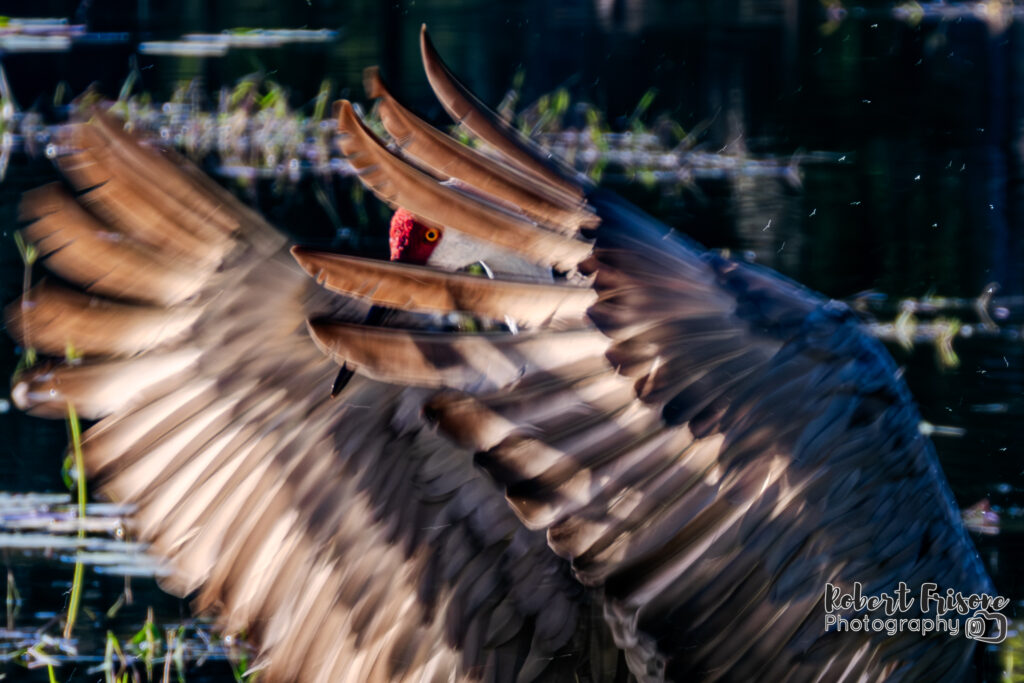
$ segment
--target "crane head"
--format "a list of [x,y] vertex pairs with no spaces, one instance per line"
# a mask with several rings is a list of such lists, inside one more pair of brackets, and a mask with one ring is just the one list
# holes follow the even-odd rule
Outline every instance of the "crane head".
[[400,206],[391,217],[389,237],[391,260],[417,265],[425,265],[453,272],[461,270],[473,264],[482,264],[491,277],[495,273],[543,281],[552,281],[550,269],[532,262],[512,251],[473,237],[462,232],[431,222]]
[[436,248],[442,240],[443,229],[423,221],[404,208],[399,208],[392,217],[390,224],[390,232],[389,239],[391,260],[421,265],[427,264]]

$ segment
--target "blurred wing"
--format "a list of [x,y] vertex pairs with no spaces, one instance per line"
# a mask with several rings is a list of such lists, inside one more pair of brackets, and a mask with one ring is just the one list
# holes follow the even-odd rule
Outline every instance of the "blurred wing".
[[[559,290],[589,289],[596,298],[582,318],[555,326],[540,323],[520,334],[419,334],[394,328],[375,330],[371,341],[354,328],[313,324],[312,331],[324,353],[367,377],[440,389],[428,402],[428,414],[504,486],[510,506],[527,527],[542,531],[584,585],[601,590],[605,618],[635,675],[643,680],[700,678],[706,680],[841,680],[850,676],[915,678],[964,668],[972,646],[967,640],[906,634],[884,639],[861,633],[826,633],[821,599],[825,583],[863,582],[865,595],[930,581],[968,593],[992,590],[961,524],[930,444],[918,431],[918,414],[887,352],[863,334],[849,310],[765,270],[706,252],[619,199],[574,184],[536,150],[506,136],[503,126],[452,78],[424,36],[424,59],[431,82],[448,112],[500,152],[489,166],[468,146],[456,150],[397,104],[371,73],[372,93],[384,98],[381,120],[398,145],[389,149],[365,128],[345,102],[341,109],[342,146],[365,182],[380,198],[436,223],[518,251],[523,257],[567,271],[567,277],[545,288],[544,321]],[[525,205],[494,218],[515,193],[505,185],[512,181],[525,194],[542,178],[561,193],[560,208],[598,217],[599,225],[552,224],[556,212]],[[530,288],[494,280],[480,282],[477,299],[448,297],[446,306],[493,318],[496,302],[514,312],[529,304]],[[457,290],[463,276],[382,263],[374,273],[375,282],[399,281],[418,271],[437,291]],[[386,301],[364,283],[354,283],[306,252],[296,256],[333,290]],[[497,180],[502,165],[516,170]],[[408,297],[412,311],[425,307]]]
[[[71,402],[95,424],[83,443],[90,482],[111,498],[137,504],[134,528],[174,569],[164,586],[179,595],[194,594],[199,609],[215,612],[228,632],[244,631],[268,654],[266,680],[432,681],[462,679],[517,680],[570,676],[580,665],[578,638],[587,638],[590,615],[578,608],[585,594],[541,534],[524,528],[509,510],[498,487],[473,466],[471,455],[423,423],[422,408],[431,391],[375,381],[369,373],[352,377],[337,399],[329,396],[338,368],[309,335],[307,320],[341,327],[365,321],[370,304],[321,289],[292,259],[283,238],[246,207],[173,155],[142,147],[108,114],[96,114],[91,122],[70,127],[68,144],[76,151],[57,160],[77,195],[55,184],[25,196],[26,240],[38,246],[44,265],[68,285],[45,281],[7,309],[8,328],[19,341],[50,358],[16,378],[13,394],[20,407],[42,416],[61,417]],[[581,315],[587,304],[578,293],[543,290],[551,316]],[[373,291],[391,305],[417,296],[397,283],[378,283]],[[468,285],[444,287],[456,301],[482,299]],[[411,330],[423,326],[427,317],[407,314],[396,319]]]
[[[439,56],[423,24],[420,34],[421,54],[426,75],[438,100],[454,121],[462,125],[476,137],[494,149],[506,164],[530,176],[564,197],[579,202],[584,198],[583,179],[576,177],[573,171],[534,142],[520,133],[509,123],[489,110],[464,86],[453,75]],[[371,96],[378,96],[371,90]]]

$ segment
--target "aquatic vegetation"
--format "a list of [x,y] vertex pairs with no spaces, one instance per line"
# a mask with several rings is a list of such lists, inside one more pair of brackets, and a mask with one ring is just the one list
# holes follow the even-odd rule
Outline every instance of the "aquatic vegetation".
[[8,567],[6,583],[6,622],[0,630],[0,661],[19,664],[28,668],[48,667],[57,668],[74,663],[87,665],[87,673],[102,673],[107,681],[119,680],[128,672],[130,680],[172,680],[186,681],[186,672],[207,661],[226,661],[239,680],[246,672],[253,654],[242,639],[217,637],[205,621],[190,619],[169,624],[158,624],[152,608],[147,608],[145,621],[137,627],[117,619],[119,611],[133,602],[130,577],[150,579],[168,574],[168,569],[146,552],[144,545],[126,539],[125,522],[132,510],[129,506],[104,503],[87,503],[81,515],[81,501],[73,502],[67,493],[16,494],[0,493],[0,546],[9,564],[19,558],[46,558],[59,563],[75,563],[75,584],[85,583],[78,571],[125,578],[125,588],[116,601],[99,614],[95,596],[83,605],[85,620],[74,633],[70,605],[64,630],[57,630],[60,614],[43,612],[23,614],[24,599],[16,583],[14,572]]
[[[300,108],[290,105],[286,87],[259,73],[244,77],[232,88],[226,88],[215,94],[216,106],[204,106],[210,97],[197,82],[182,82],[167,102],[155,102],[149,94],[134,92],[138,71],[133,67],[112,107],[125,119],[128,129],[175,145],[193,159],[216,158],[216,170],[226,176],[242,179],[267,178],[294,181],[305,174],[352,174],[352,170],[339,153],[334,122],[324,120],[335,93],[326,79],[315,99]],[[793,164],[840,163],[841,155],[822,152],[780,157],[706,151],[700,148],[707,121],[688,131],[664,114],[647,124],[645,119],[657,93],[650,89],[618,130],[613,130],[598,108],[587,102],[572,102],[568,91],[562,87],[515,112],[511,109],[520,100],[521,74],[503,101],[503,110],[518,128],[595,179],[612,170],[623,180],[639,179],[649,186],[687,185],[701,179],[714,179],[736,175],[797,177],[800,171]],[[9,118],[11,148],[31,154],[60,152],[60,125],[11,107]],[[69,117],[102,101],[97,92],[85,92],[63,110]],[[61,86],[53,100],[63,102],[68,94]],[[368,112],[368,125],[375,126],[375,111]],[[202,46],[203,41],[181,41]]]
[[846,20],[894,18],[914,28],[928,21],[948,21],[977,20],[986,24],[993,33],[1003,32],[1014,22],[1024,17],[1024,10],[1009,0],[972,0],[960,2],[921,2],[913,0],[878,6],[850,3],[843,0],[821,0],[824,18],[818,29],[824,35],[834,34]]
[[[286,87],[261,73],[251,74],[216,93],[216,106],[205,106],[210,97],[197,82],[181,82],[167,102],[156,102],[147,92],[135,92],[140,75],[134,61],[115,101],[106,104],[124,118],[126,129],[173,145],[194,160],[205,160],[218,173],[243,186],[269,180],[278,193],[307,177],[352,176],[354,171],[340,152],[335,124],[327,115],[335,94],[333,82],[325,78],[316,97],[302,106],[292,106]],[[792,156],[750,155],[741,149],[709,151],[702,142],[710,122],[704,121],[689,130],[664,114],[647,121],[658,92],[651,88],[641,96],[632,113],[613,130],[602,111],[589,102],[573,102],[567,88],[560,87],[523,106],[522,88],[527,74],[519,69],[497,111],[523,132],[594,180],[615,184],[638,181],[648,188],[688,188],[699,194],[699,182],[738,178],[774,177],[798,188],[803,168],[810,164],[849,164],[849,155],[829,152],[801,152]],[[994,323],[983,297],[969,302],[933,296],[879,305],[877,300],[860,297],[850,301],[855,308],[871,316],[867,329],[877,337],[909,349],[916,345],[933,345],[939,367],[955,367],[958,362],[953,341],[975,335],[1019,337],[1016,326]],[[1,180],[12,151],[53,156],[61,152],[61,123],[46,123],[36,113],[19,111],[0,69]],[[238,29],[216,34],[191,34],[182,42],[225,46],[264,40],[334,40],[332,32]],[[335,201],[320,183],[313,183],[314,196],[340,234],[348,234]],[[89,91],[61,108],[68,117],[83,113],[103,100],[98,93]],[[351,183],[351,201],[360,225],[369,224],[361,185]],[[991,306],[996,318],[1010,306],[1017,308],[1020,302],[1004,302]],[[373,108],[364,117],[371,128],[380,128],[379,118]],[[63,103],[69,96],[63,83],[54,94],[54,103]],[[839,19],[846,17],[841,3],[831,2],[828,9]],[[456,128],[452,132],[471,145],[473,139]],[[978,325],[966,320],[972,310],[977,313]]]
[[1011,634],[1004,643],[1000,651],[1003,670],[1003,683],[1024,683],[1024,631],[1019,623],[1011,623]]
[[[128,127],[174,143],[192,158],[216,158],[220,172],[245,183],[264,177],[289,184],[304,174],[347,174],[352,171],[336,151],[333,122],[325,120],[326,105],[331,99],[332,85],[325,81],[312,107],[291,108],[283,86],[255,75],[231,90],[221,91],[216,110],[206,111],[196,103],[204,100],[195,83],[183,84],[169,103],[155,104],[144,94],[133,94],[134,81],[128,80],[114,105],[125,116]],[[566,91],[560,89],[517,114],[510,112],[520,129],[538,137],[551,150],[575,161],[579,168],[594,178],[614,179],[614,174],[635,174],[648,186],[691,183],[695,178],[766,174],[799,177],[799,164],[791,160],[705,153],[698,148],[699,133],[673,128],[668,121],[662,131],[644,123],[644,115],[655,98],[653,93],[644,94],[626,129],[614,133],[600,111],[584,103],[573,106]],[[121,525],[110,529],[119,550],[83,545],[87,528],[102,535],[104,521],[89,518],[103,508],[69,506],[62,519],[16,521],[19,531],[11,535],[10,543],[52,550],[54,530],[63,528],[72,533],[61,561],[75,563],[75,585],[80,585],[85,565],[91,571],[130,575],[159,575],[160,566],[145,567],[143,551],[124,540]],[[143,627],[130,638],[107,632],[103,663],[90,671],[103,672],[108,680],[119,680],[129,669],[139,666],[150,680],[161,666],[166,681],[173,665],[180,679],[186,650],[185,625],[159,631],[150,612]],[[903,312],[891,326],[893,339],[911,348],[916,344],[933,342],[943,365],[954,364],[953,340],[969,329],[984,335],[994,331],[984,323],[963,325],[957,318],[934,317],[921,324],[916,316],[958,308],[958,303],[929,296],[908,306],[898,305]],[[70,658],[61,639],[39,635],[37,642],[11,655],[36,666],[54,667]],[[23,127],[18,134],[35,133],[42,149],[59,142],[59,129],[46,128],[36,120],[33,127]],[[230,654],[237,641],[229,638],[220,642],[228,658],[234,657],[233,674],[239,680],[248,669],[246,649]],[[143,566],[135,567],[120,551],[130,547]],[[74,620],[70,606],[63,642],[69,639]],[[871,329],[885,339],[885,323],[871,323]],[[16,587],[8,583],[9,604],[17,604]],[[583,127],[568,125],[570,114],[583,121]],[[837,159],[824,153],[819,159],[833,164]],[[33,523],[45,533],[32,537]],[[990,301],[976,310],[988,312]]]
[[70,50],[73,40],[86,34],[85,25],[72,24],[63,18],[15,18],[3,16],[0,20],[0,50],[7,52],[62,52]]
[[[84,519],[86,515],[87,499],[84,463],[81,440],[82,429],[74,405],[69,402],[67,406],[67,418],[71,440],[71,448],[75,462],[78,519]],[[74,575],[64,631],[64,638],[70,638],[74,628],[81,599],[82,586],[84,575],[84,565],[80,557],[76,557]],[[77,533],[77,539],[85,539],[85,529],[80,524]],[[67,354],[69,359],[75,357],[74,351],[70,348]]]
[[955,341],[973,338],[999,339],[1015,343],[1021,340],[1022,332],[1021,323],[1024,318],[1024,300],[1020,297],[994,297],[998,287],[993,282],[985,288],[977,298],[959,298],[928,295],[921,298],[892,299],[876,293],[863,293],[850,298],[847,302],[868,319],[867,328],[873,336],[911,351],[917,346],[933,346],[938,368],[956,368],[960,363],[954,348]]

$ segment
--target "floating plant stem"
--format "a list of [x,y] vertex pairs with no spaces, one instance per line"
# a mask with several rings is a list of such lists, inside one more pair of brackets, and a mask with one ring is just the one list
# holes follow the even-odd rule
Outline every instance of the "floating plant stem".
[[103,662],[101,667],[104,672],[104,679],[105,683],[113,683],[114,679],[113,672],[113,662],[114,644],[117,640],[112,633],[108,629]]
[[108,619],[112,619],[118,613],[125,603],[125,593],[122,592],[117,599],[105,613],[105,615]]
[[[127,665],[127,659],[124,654],[117,638],[114,633],[108,630],[107,634],[103,664],[101,668],[104,672],[106,683],[115,683],[117,679],[117,674],[123,672]],[[114,659],[115,654],[119,663],[117,672],[115,674]]]
[[143,653],[142,657],[147,673],[147,680],[152,680],[154,658],[158,654],[160,637],[156,629],[153,610],[151,606],[147,610],[147,615],[146,620],[139,632],[136,633],[131,640],[131,644],[137,646]]
[[333,85],[331,79],[324,79],[321,84],[320,90],[317,96],[312,121],[317,122],[322,121],[326,113],[330,95]]
[[[25,242],[20,232],[14,232],[14,239],[24,265],[21,300],[20,306],[24,311],[28,305],[28,293],[31,287],[31,279],[32,267],[38,257],[38,251],[35,245]],[[28,334],[29,326],[25,326],[24,350],[22,359],[16,372],[33,366],[36,361],[36,354]]]
[[69,639],[77,618],[77,614],[81,599],[82,586],[84,578],[84,564],[80,561],[76,561],[72,585],[71,595],[68,610],[68,614],[63,635],[65,639]]
[[7,631],[14,631],[14,621],[17,610],[17,606],[21,598],[16,585],[14,575],[12,570],[8,569],[7,574],[6,603]]
[[643,117],[650,108],[654,101],[658,93],[657,88],[652,87],[647,90],[640,99],[628,121],[628,127],[635,133],[643,133],[648,132],[642,121]]
[[165,638],[167,646],[166,652],[163,661],[162,683],[170,683],[170,676],[172,661],[172,654],[176,646],[176,631],[173,629],[165,629]]
[[[69,401],[68,406],[68,417],[71,433],[77,477],[77,493],[78,511],[80,519],[84,519],[86,515],[86,505],[87,501],[84,464],[84,459],[81,442],[81,428],[75,407]],[[84,538],[85,534],[84,525],[79,530],[79,537]]]
[[175,633],[174,641],[173,660],[177,676],[179,683],[185,683],[184,673],[185,667],[185,630],[184,625],[179,625]]
[[[76,410],[69,401],[68,406],[68,421],[70,429],[77,477],[78,516],[79,521],[78,538],[85,539],[85,528],[83,522],[86,516],[86,490],[84,460],[81,444],[81,429]],[[67,619],[64,631],[64,638],[70,638],[75,623],[80,602],[84,577],[84,564],[78,559],[76,562]]]
[[939,365],[944,368],[955,368],[959,366],[960,362],[959,358],[953,348],[953,341],[961,327],[960,321],[952,318],[940,318],[936,320],[936,324],[940,326],[941,332],[935,341],[936,354]]

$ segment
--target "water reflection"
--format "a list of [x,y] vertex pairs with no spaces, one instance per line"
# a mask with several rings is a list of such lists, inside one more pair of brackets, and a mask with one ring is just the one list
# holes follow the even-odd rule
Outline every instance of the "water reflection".
[[[7,232],[0,248],[0,299],[10,301],[20,290],[21,265],[9,236],[20,191],[53,178],[44,158],[27,159],[21,148],[44,153],[68,98],[54,102],[55,91],[80,94],[92,84],[111,99],[117,98],[137,52],[138,79],[133,92],[173,106],[136,110],[140,127],[177,142],[303,241],[380,254],[384,248],[380,208],[349,183],[315,107],[328,77],[331,96],[361,97],[362,68],[376,62],[410,106],[439,122],[441,113],[428,95],[413,47],[420,22],[429,22],[440,51],[487,102],[498,103],[512,90],[517,69],[523,73],[519,110],[564,87],[571,103],[593,103],[607,134],[600,147],[586,131],[586,112],[569,105],[559,128],[545,133],[549,145],[589,167],[603,163],[602,180],[706,244],[744,253],[834,297],[847,298],[861,292],[864,312],[890,344],[917,397],[961,506],[968,507],[980,549],[1003,595],[1024,599],[1024,472],[1020,426],[1024,417],[1024,301],[1024,261],[1021,132],[1024,128],[1024,9],[1002,1],[960,3],[714,0],[605,0],[432,3],[219,3],[187,2],[33,2],[32,11],[67,17],[49,25],[12,22],[0,30],[0,60],[10,79],[10,98],[33,123],[25,137],[21,118],[3,116],[12,171],[0,190],[0,218]],[[63,498],[34,519],[6,518],[5,527],[29,547],[3,551],[23,605],[15,627],[35,634],[60,614],[71,571],[59,559],[80,546],[60,547],[63,532],[75,527],[61,507]],[[3,489],[19,491],[56,490],[65,438],[62,426],[0,413],[0,428],[10,446],[0,454]],[[221,96],[253,72],[268,96],[267,81],[282,85],[277,98],[305,117],[304,127],[273,115],[231,122],[242,134],[220,138]],[[100,616],[124,594],[123,578],[90,570],[87,602]],[[134,593],[169,621],[184,618],[184,606],[158,592],[150,579]],[[137,551],[110,537],[92,551],[99,566],[139,559]],[[252,26],[310,27],[314,34],[253,33],[222,33],[226,28]],[[629,128],[638,102],[656,90],[640,134]],[[17,358],[6,337],[0,340],[0,374],[8,376]],[[988,321],[975,313],[979,295],[994,281],[1001,289],[985,307]],[[146,619],[138,601],[121,615],[134,629]],[[906,297],[915,297],[914,319],[901,318]],[[948,343],[959,363],[942,363],[941,345]],[[932,312],[925,305],[929,293],[947,298]],[[681,137],[657,128],[660,121],[680,127]],[[104,641],[78,644],[103,651]]]

